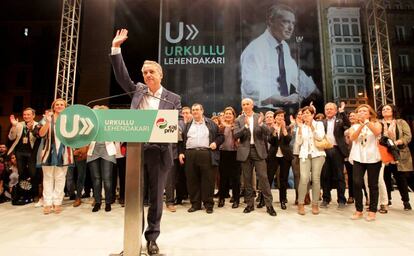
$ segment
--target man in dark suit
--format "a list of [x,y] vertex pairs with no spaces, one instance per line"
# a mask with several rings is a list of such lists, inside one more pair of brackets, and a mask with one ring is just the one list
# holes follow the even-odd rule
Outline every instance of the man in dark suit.
[[[127,38],[128,31],[126,29],[118,30],[112,42],[111,55],[112,64],[115,75],[117,81],[126,92],[135,91],[132,98],[131,109],[181,109],[181,100],[179,96],[169,91],[162,86],[161,82],[163,75],[161,66],[156,61],[145,61],[141,70],[143,75],[145,84],[139,83],[135,84],[130,78],[121,54],[121,45]],[[159,249],[156,240],[160,233],[160,224],[163,207],[163,194],[168,173],[173,164],[173,159],[172,144],[164,143],[149,143],[144,145],[144,167],[147,171],[148,175],[148,183],[150,194],[150,205],[147,218],[148,226],[145,232],[145,237],[147,241],[147,250],[150,255],[159,254]]]
[[321,179],[323,194],[323,200],[320,207],[327,207],[331,200],[331,194],[330,192],[333,187],[337,187],[338,207],[339,209],[346,207],[345,189],[346,189],[344,173],[344,160],[349,154],[349,150],[345,140],[344,131],[350,127],[350,122],[347,115],[344,110],[346,105],[342,101],[341,106],[338,110],[335,103],[330,102],[325,105],[325,114],[326,118],[323,122],[327,138],[334,146],[333,148],[325,150],[326,154],[326,159],[322,170]]
[[253,100],[249,98],[242,99],[243,114],[237,118],[235,122],[234,135],[235,138],[241,140],[237,152],[237,160],[241,162],[242,173],[245,186],[245,200],[248,206],[244,209],[244,213],[248,213],[254,210],[254,203],[252,183],[252,179],[253,167],[255,167],[256,173],[259,183],[259,187],[263,195],[268,214],[272,216],[276,216],[276,213],[272,205],[273,200],[267,176],[267,168],[266,164],[267,150],[267,140],[269,133],[269,128],[263,123],[264,119],[263,114],[257,114],[253,112]]

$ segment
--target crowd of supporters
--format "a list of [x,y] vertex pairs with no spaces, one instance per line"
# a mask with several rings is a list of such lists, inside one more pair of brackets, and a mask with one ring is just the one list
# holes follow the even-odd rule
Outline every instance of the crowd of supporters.
[[[408,193],[413,190],[413,166],[410,148],[412,126],[398,116],[395,106],[390,104],[384,105],[376,113],[369,105],[363,104],[347,113],[345,104],[326,103],[323,113],[318,113],[312,104],[299,109],[295,115],[287,116],[283,109],[255,113],[252,99],[242,99],[242,113],[238,114],[233,107],[227,107],[211,118],[205,117],[203,106],[198,103],[182,108],[179,123],[179,142],[174,145],[174,167],[169,172],[165,192],[166,210],[177,212],[175,205],[189,201],[188,213],[204,209],[210,214],[214,212],[214,206],[223,207],[229,197],[232,209],[236,209],[243,204],[245,214],[264,206],[268,215],[277,216],[274,206],[277,201],[281,210],[289,210],[287,192],[289,188],[295,189],[295,204],[299,215],[307,214],[306,205],[310,205],[310,212],[316,216],[322,208],[336,207],[343,209],[355,203],[355,212],[350,218],[356,220],[364,217],[364,193],[367,213],[365,217],[367,221],[375,221],[377,211],[385,215],[392,204],[391,192],[396,184],[405,210],[411,210]],[[111,211],[111,205],[116,202],[124,206],[125,188],[125,168],[126,142],[94,142],[82,148],[70,148],[60,142],[55,132],[55,123],[60,114],[66,107],[66,101],[57,98],[41,118],[36,118],[36,111],[31,108],[24,109],[21,122],[14,115],[10,116],[9,142],[0,144],[0,202],[10,202],[14,205],[32,204],[37,207],[42,207],[44,215],[63,211],[62,203],[66,194],[74,207],[81,206],[83,198],[93,197],[92,212],[98,212],[104,199],[105,211]],[[144,204],[148,206],[149,190],[144,186]],[[335,189],[337,202],[332,202],[331,193]],[[278,190],[278,200],[273,199],[274,189]],[[104,106],[96,106],[97,109],[108,109]],[[144,169],[144,185],[146,173]]]

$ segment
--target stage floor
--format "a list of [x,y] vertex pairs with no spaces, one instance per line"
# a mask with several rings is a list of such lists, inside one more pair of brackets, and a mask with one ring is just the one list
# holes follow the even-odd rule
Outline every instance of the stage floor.
[[[224,208],[215,207],[213,215],[202,211],[187,213],[189,203],[178,207],[175,213],[164,211],[160,237],[157,241],[161,249],[161,253],[171,256],[226,255],[248,256],[255,255],[336,255],[365,255],[410,255],[414,250],[414,211],[404,211],[398,191],[393,191],[393,204],[387,214],[377,214],[377,220],[373,222],[362,220],[352,221],[350,217],[354,210],[354,205],[348,205],[344,210],[338,210],[335,204],[331,204],[328,209],[321,209],[321,213],[316,216],[312,215],[309,206],[305,207],[307,214],[303,216],[298,215],[294,204],[294,191],[289,189],[288,196],[289,202],[287,211],[281,210],[278,203],[274,203],[278,216],[272,217],[265,213],[265,209],[257,209],[249,214],[243,214],[244,203],[237,209],[231,209],[231,204],[227,201]],[[9,203],[0,204],[0,255],[57,256],[81,255],[102,256],[121,252],[123,245],[123,219],[124,209],[115,203],[111,212],[107,213],[103,209],[95,214],[91,212],[91,200],[85,199],[80,207],[76,208],[71,207],[72,201],[65,200],[62,214],[43,215],[41,208],[34,208],[34,204],[22,206],[13,206]],[[278,201],[277,190],[273,190],[274,201]],[[334,197],[337,191],[333,191]],[[413,199],[413,193],[409,194]]]

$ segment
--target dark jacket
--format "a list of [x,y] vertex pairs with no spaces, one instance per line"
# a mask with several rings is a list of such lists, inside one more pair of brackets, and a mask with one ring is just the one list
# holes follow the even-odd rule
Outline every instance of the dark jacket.
[[289,131],[287,136],[284,136],[282,132],[279,137],[276,135],[274,135],[274,128],[271,128],[271,134],[269,135],[269,139],[268,141],[271,146],[270,145],[268,156],[269,159],[274,158],[276,157],[277,149],[280,147],[281,150],[284,158],[289,162],[293,160],[293,155],[292,150],[289,145],[292,138]]
[[[217,146],[215,150],[210,150],[211,158],[213,167],[214,166],[218,166],[219,164],[219,146],[223,143],[224,139],[224,138],[223,134],[219,131],[217,124],[213,122],[210,118],[204,117],[204,120],[207,127],[209,131],[209,144],[215,142]],[[187,135],[190,128],[193,122],[188,122],[190,123],[186,123],[182,132],[182,142],[179,142],[179,153],[181,154],[185,154],[186,145],[187,141]]]
[[[340,151],[344,158],[348,157],[349,155],[349,150],[347,145],[345,141],[345,137],[344,133],[351,125],[348,117],[346,113],[342,111],[342,113],[338,112],[336,116],[336,118],[334,126],[334,136],[338,147]],[[327,132],[327,121],[326,118],[323,122],[325,133]]]

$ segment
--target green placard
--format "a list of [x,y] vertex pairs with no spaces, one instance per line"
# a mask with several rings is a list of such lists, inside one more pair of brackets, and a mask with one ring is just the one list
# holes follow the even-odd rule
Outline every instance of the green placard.
[[119,109],[117,110],[95,110],[95,112],[98,117],[100,129],[95,141],[102,141],[143,142],[148,142],[150,138],[155,118],[157,115],[158,110],[148,110],[144,111],[136,110]]
[[93,141],[103,142],[106,141],[140,142],[177,143],[178,134],[178,110],[142,110],[120,109],[98,110],[93,110],[83,105],[74,105],[67,108],[60,114],[56,124],[56,134],[63,144],[74,148],[78,148],[89,144]]
[[73,105],[66,108],[59,116],[56,123],[56,134],[59,140],[65,145],[75,148],[78,148],[90,144],[90,142],[94,140],[99,130],[99,123],[96,115],[94,111],[90,108],[86,106],[82,105]]

